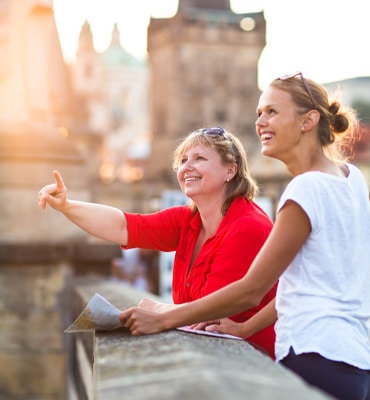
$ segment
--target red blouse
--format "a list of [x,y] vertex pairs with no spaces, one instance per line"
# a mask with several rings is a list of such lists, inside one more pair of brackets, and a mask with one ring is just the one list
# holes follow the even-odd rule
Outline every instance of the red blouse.
[[[175,304],[183,303],[198,299],[219,289],[243,277],[271,231],[273,224],[265,212],[256,204],[243,198],[237,198],[232,202],[215,235],[209,238],[202,247],[189,272],[188,270],[194,247],[201,228],[201,221],[199,212],[194,214],[188,206],[181,206],[173,207],[151,214],[139,214],[125,213],[128,225],[128,244],[125,248],[137,247],[162,251],[176,251],[173,270],[172,295]],[[275,327],[271,326],[250,337],[248,341],[263,348],[274,358]],[[276,286],[264,297],[259,306],[231,317],[234,321],[244,322],[275,297]]]

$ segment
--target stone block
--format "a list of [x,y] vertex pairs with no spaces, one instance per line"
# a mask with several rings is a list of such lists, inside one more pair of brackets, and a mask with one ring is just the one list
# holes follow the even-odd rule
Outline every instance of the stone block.
[[30,353],[8,353],[0,352],[0,398],[3,399],[2,394],[8,398],[25,398],[29,399],[33,396],[38,399],[45,399],[53,397],[59,400],[65,400],[65,387],[66,381],[65,374],[66,366],[65,355],[60,353],[46,353],[41,350],[40,353],[36,352]]

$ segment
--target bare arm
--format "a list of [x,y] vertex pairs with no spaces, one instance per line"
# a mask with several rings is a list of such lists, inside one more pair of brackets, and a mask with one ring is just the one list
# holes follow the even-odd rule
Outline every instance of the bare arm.
[[275,323],[277,319],[277,315],[275,307],[275,298],[262,309],[250,318],[244,322],[238,323],[228,318],[221,319],[218,324],[212,324],[205,327],[205,331],[215,332],[215,331],[223,333],[229,334],[243,338],[247,338],[266,328]]
[[175,310],[171,310],[160,315],[136,308],[132,308],[121,313],[120,318],[123,325],[130,328],[132,334],[137,335],[148,333],[153,333],[195,323],[227,317],[257,305],[263,297],[279,278],[299,251],[309,236],[311,229],[310,221],[305,212],[294,202],[288,201],[278,214],[273,230],[245,276],[241,279],[201,299],[182,305]]
[[139,308],[158,313],[162,313],[180,306],[180,305],[176,304],[164,303],[158,302],[154,300],[145,297],[143,298],[142,298],[137,307]]
[[67,199],[67,190],[59,171],[53,171],[55,183],[44,186],[39,193],[39,206],[43,209],[49,206],[61,212],[72,222],[88,233],[96,237],[123,245],[127,245],[127,222],[123,212],[115,208],[103,205],[85,202],[71,200]]

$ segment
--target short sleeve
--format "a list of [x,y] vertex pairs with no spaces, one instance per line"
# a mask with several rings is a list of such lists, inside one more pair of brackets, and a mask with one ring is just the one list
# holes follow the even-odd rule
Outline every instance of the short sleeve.
[[281,196],[277,209],[277,214],[288,200],[292,200],[300,206],[309,218],[313,230],[320,224],[320,210],[322,210],[322,196],[323,198],[322,182],[318,179],[315,173],[307,173],[305,174],[299,175],[290,182]]
[[142,214],[124,213],[127,220],[128,236],[128,242],[127,246],[121,248],[130,248],[137,247],[149,249],[153,249],[163,251],[173,251],[177,248],[182,228],[192,216],[192,212],[188,206],[173,207],[151,214]]

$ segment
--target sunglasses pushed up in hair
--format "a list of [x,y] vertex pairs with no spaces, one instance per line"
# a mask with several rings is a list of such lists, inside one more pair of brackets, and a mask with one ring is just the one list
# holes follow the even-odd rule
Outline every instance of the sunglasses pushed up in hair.
[[217,127],[204,128],[196,130],[195,132],[200,133],[202,133],[208,136],[215,137],[217,137],[222,136],[226,141],[227,139],[227,137],[226,137],[224,128],[216,126]]
[[291,74],[285,75],[278,78],[280,80],[285,81],[293,78],[300,77],[303,83],[307,93],[309,96],[312,103],[314,109],[316,109],[316,105],[315,101],[313,97],[312,91],[310,89],[306,79],[305,78],[302,73],[303,72],[298,71]]
[[233,143],[227,136],[225,131],[224,128],[217,126],[213,127],[207,128],[202,128],[195,131],[195,133],[201,133],[207,136],[214,138],[222,137],[225,140],[231,143],[231,149],[234,156],[235,156],[237,152]]

